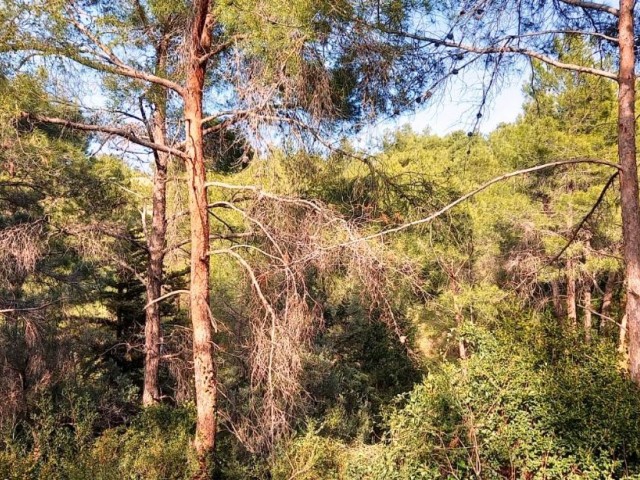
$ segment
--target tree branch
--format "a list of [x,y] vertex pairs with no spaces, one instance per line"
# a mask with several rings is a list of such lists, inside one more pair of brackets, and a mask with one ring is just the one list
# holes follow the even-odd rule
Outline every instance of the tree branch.
[[235,185],[222,182],[213,181],[205,183],[205,188],[214,187],[228,189],[232,190],[249,191],[253,192],[256,196],[268,198],[273,200],[301,205],[316,211],[321,210],[318,205],[311,201],[296,197],[285,197],[268,192],[256,186],[250,185]]
[[485,190],[491,186],[497,183],[511,178],[546,169],[566,165],[586,163],[608,166],[619,171],[623,170],[619,165],[604,161],[593,159],[576,159],[572,160],[559,161],[515,171],[496,177],[486,182],[474,190],[460,197],[456,200],[437,211],[427,217],[403,224],[377,233],[362,237],[343,243],[330,246],[326,250],[343,247],[363,241],[366,241],[382,237],[392,233],[396,233],[418,225],[428,223],[460,204]]
[[[182,86],[172,81],[147,72],[140,71],[126,64],[106,45],[84,25],[70,14],[69,21],[105,55],[107,60],[113,64],[117,72],[125,76],[132,78],[140,79],[164,86],[173,90],[180,95],[184,97],[184,90]],[[67,7],[67,11],[71,10],[71,7]]]
[[595,10],[603,12],[608,13],[617,17],[619,16],[619,10],[613,7],[599,3],[580,0],[558,0],[561,2],[568,5],[580,7],[586,9]]
[[144,309],[146,310],[148,307],[165,299],[179,294],[190,294],[189,290],[175,290],[170,292],[169,292],[157,298],[145,305]]
[[234,44],[241,39],[246,38],[246,35],[236,35],[231,38],[223,43],[219,44],[212,48],[198,59],[199,63],[203,63],[209,60],[210,58],[219,54],[226,50]]
[[104,133],[118,136],[139,145],[152,149],[152,150],[165,152],[181,158],[186,159],[187,157],[185,153],[174,148],[155,143],[147,139],[137,136],[133,131],[123,128],[82,123],[60,118],[22,112],[21,117],[27,120],[37,123],[42,123],[54,125],[58,125],[81,131]]
[[559,253],[555,255],[552,259],[547,262],[547,264],[553,263],[560,258],[569,247],[575,240],[579,232],[587,221],[593,214],[602,201],[608,189],[612,184],[619,172],[617,172],[611,176],[603,188],[600,194],[595,203],[590,210],[582,219],[575,229],[573,231],[571,236],[565,246],[561,249]]
[[184,96],[185,89],[177,83],[168,79],[146,72],[138,70],[123,63],[119,64],[114,64],[108,56],[101,56],[91,52],[96,58],[100,58],[100,60],[88,58],[83,56],[79,46],[71,44],[54,46],[44,43],[36,38],[28,38],[17,41],[7,42],[0,47],[0,53],[15,53],[20,51],[29,52],[36,52],[44,56],[48,56],[65,58],[91,69],[102,72],[125,76],[126,77],[153,83],[172,90],[181,96]]
[[[231,241],[239,239],[250,238],[255,236],[255,232],[249,231],[247,232],[243,232],[224,234],[213,234],[209,235],[210,241],[221,240],[226,240]],[[191,241],[191,239],[187,239],[175,244],[170,246],[164,249],[164,252],[167,253],[174,250],[189,244]]]
[[34,307],[25,307],[19,308],[21,307],[1,309],[0,311],[0,315],[5,315],[9,313],[35,311],[41,310],[59,302],[61,300],[56,300]]
[[619,79],[616,73],[591,67],[562,62],[537,51],[531,50],[525,48],[509,46],[506,42],[519,38],[515,36],[506,39],[504,44],[500,46],[480,47],[437,38],[424,36],[413,33],[384,29],[383,32],[393,35],[401,36],[415,40],[424,42],[432,45],[458,49],[470,53],[474,53],[479,55],[494,54],[515,54],[525,56],[536,59],[542,62],[561,69],[594,75],[615,80]]
[[250,278],[252,284],[259,298],[265,309],[274,323],[276,321],[277,315],[263,293],[254,271],[246,260],[242,256],[232,249],[220,249],[209,252],[209,255],[220,254],[227,254],[235,258],[240,265],[246,270]]

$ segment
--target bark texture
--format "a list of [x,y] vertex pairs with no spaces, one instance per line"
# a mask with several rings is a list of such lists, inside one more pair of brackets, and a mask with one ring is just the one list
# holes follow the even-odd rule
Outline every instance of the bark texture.
[[617,276],[616,272],[610,272],[608,275],[604,291],[602,303],[600,311],[601,315],[605,317],[609,317],[615,289],[615,285],[617,280]]
[[186,84],[184,100],[184,111],[186,135],[185,151],[187,155],[186,165],[189,196],[191,251],[190,296],[190,307],[193,332],[194,374],[197,412],[195,448],[202,462],[214,453],[217,422],[217,373],[214,361],[213,320],[210,309],[209,278],[210,269],[209,254],[209,220],[208,216],[202,123],[203,115],[202,105],[206,66],[203,56],[210,48],[212,20],[209,14],[209,0],[200,0],[193,3],[194,13],[188,39],[189,45],[186,69]]
[[566,301],[567,317],[570,327],[574,329],[577,327],[577,319],[576,296],[576,279],[574,273],[574,263],[573,259],[567,259],[566,274],[567,290]]
[[625,270],[627,292],[626,315],[628,334],[629,366],[631,378],[636,383],[640,383],[640,212],[638,196],[638,184],[636,160],[635,127],[635,70],[634,35],[634,0],[620,0],[618,32],[620,53],[618,108],[618,151],[620,168],[621,209],[622,215]]
[[627,326],[628,325],[627,320],[627,315],[625,314],[622,319],[620,325],[619,331],[618,346],[618,353],[624,354],[626,350]]
[[[144,406],[154,405],[160,401],[159,372],[162,340],[160,305],[156,300],[162,295],[164,257],[165,253],[167,224],[166,215],[166,187],[169,156],[166,152],[154,150],[155,168],[153,179],[152,196],[152,214],[151,229],[147,243],[149,254],[146,291],[148,307],[146,308],[145,329],[145,355],[143,401]],[[155,110],[149,130],[152,141],[158,144],[167,146],[166,123],[166,113],[167,93],[165,88],[153,88]],[[166,69],[167,45],[163,39],[156,49],[157,74],[163,75]]]
[[583,324],[585,339],[586,343],[590,343],[591,339],[592,327],[592,303],[591,282],[587,280],[583,284],[582,292],[583,312]]
[[561,298],[560,287],[560,282],[557,280],[552,280],[551,282],[553,311],[556,318],[558,319],[562,319],[564,315],[564,311]]
[[[159,371],[162,339],[161,326],[160,304],[156,300],[162,295],[164,254],[166,243],[166,190],[168,159],[168,154],[161,152],[156,152],[156,158],[152,192],[152,215],[151,230],[148,241],[149,259],[146,290],[148,306],[146,310],[145,333],[145,357],[143,405],[148,406],[156,403],[160,400]],[[166,138],[164,130],[164,116],[158,111],[154,117],[154,136],[157,141],[164,143]]]

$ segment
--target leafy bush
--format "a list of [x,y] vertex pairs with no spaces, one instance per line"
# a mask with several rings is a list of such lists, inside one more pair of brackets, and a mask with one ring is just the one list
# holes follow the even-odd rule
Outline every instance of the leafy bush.
[[103,480],[137,479],[152,480],[175,480],[192,478],[199,467],[189,442],[193,436],[194,416],[192,409],[159,406],[142,411],[129,426],[122,426],[107,430],[94,441],[62,433],[54,434],[45,427],[51,423],[51,418],[42,424],[37,435],[50,434],[38,449],[27,450],[14,443],[0,453],[0,477],[10,479],[84,480],[88,479]]
[[529,479],[602,478],[619,478],[639,473],[640,401],[637,389],[619,371],[614,351],[608,343],[586,349],[575,342],[573,337],[565,339],[566,352],[559,360],[551,361],[545,349],[532,348],[530,343],[490,334],[482,329],[466,327],[462,332],[474,353],[466,362],[445,364],[440,371],[431,373],[424,382],[403,398],[404,405],[397,408],[388,417],[389,432],[384,448],[372,449],[369,453],[376,460],[367,464],[353,461],[345,478],[426,478],[525,478]]
[[317,479],[336,480],[344,478],[344,469],[347,452],[344,444],[339,440],[319,435],[320,430],[315,423],[311,421],[306,433],[294,439],[277,453],[275,462],[272,469],[272,476],[275,480],[295,478],[301,480],[312,480]]

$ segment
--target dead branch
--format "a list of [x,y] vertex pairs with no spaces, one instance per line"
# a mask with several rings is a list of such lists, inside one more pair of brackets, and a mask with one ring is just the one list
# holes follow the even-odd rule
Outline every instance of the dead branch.
[[575,240],[578,234],[582,228],[589,219],[597,209],[603,200],[609,187],[611,186],[616,177],[617,177],[618,173],[617,172],[611,176],[603,188],[599,196],[594,204],[590,210],[582,219],[579,223],[574,229],[569,239],[563,248],[552,259],[547,262],[547,264],[551,264],[558,260]]
[[608,13],[617,17],[618,17],[620,13],[618,9],[614,7],[599,3],[580,0],[558,0],[564,3],[573,6],[577,6],[582,8],[587,9],[595,10]]
[[247,204],[242,210],[230,204],[242,214],[247,224],[255,226],[250,242],[210,251],[210,255],[230,255],[247,274],[248,286],[254,295],[244,297],[240,312],[233,313],[246,327],[240,333],[240,352],[234,357],[248,363],[250,385],[249,414],[242,416],[229,417],[229,427],[249,449],[256,452],[270,450],[277,439],[288,433],[305,394],[302,387],[303,359],[313,339],[323,324],[323,307],[314,298],[310,290],[312,282],[336,275],[351,279],[370,315],[386,323],[407,349],[406,337],[396,317],[395,307],[388,295],[402,281],[414,282],[413,271],[379,245],[372,245],[365,242],[354,242],[340,249],[325,249],[326,243],[353,240],[360,236],[356,227],[320,203],[263,191],[260,187],[213,182],[209,185],[232,191],[242,191],[253,196],[244,198]]
[[189,290],[184,290],[180,289],[182,290],[175,290],[162,295],[159,297],[150,302],[145,305],[144,309],[146,309],[150,306],[163,300],[170,297],[181,294],[189,294]]
[[75,122],[66,119],[22,112],[21,117],[27,120],[38,123],[43,123],[62,126],[77,130],[91,132],[95,132],[118,136],[131,142],[151,149],[155,151],[161,151],[185,159],[187,158],[185,153],[174,148],[164,145],[155,143],[149,139],[143,138],[135,134],[133,130],[119,127],[98,125]]

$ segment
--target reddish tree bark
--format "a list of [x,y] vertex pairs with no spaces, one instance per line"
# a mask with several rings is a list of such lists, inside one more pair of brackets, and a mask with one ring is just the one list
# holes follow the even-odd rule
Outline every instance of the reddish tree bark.
[[635,113],[635,64],[634,41],[634,0],[620,0],[618,33],[620,57],[618,107],[618,153],[621,170],[620,177],[621,204],[623,235],[623,252],[625,264],[626,286],[627,290],[626,317],[628,333],[629,365],[631,377],[635,383],[640,383],[640,209],[638,197],[638,184],[636,158],[635,129],[636,124]]
[[209,224],[202,124],[203,114],[202,104],[206,67],[206,61],[203,57],[210,46],[211,40],[212,17],[208,14],[209,0],[194,1],[194,14],[188,40],[188,57],[186,69],[186,85],[184,97],[184,112],[186,135],[185,151],[187,155],[186,166],[188,181],[191,245],[190,299],[190,310],[193,332],[194,375],[197,413],[195,447],[202,462],[214,452],[217,423],[217,373],[214,361],[213,320],[210,309],[209,278],[210,271],[209,248]]

